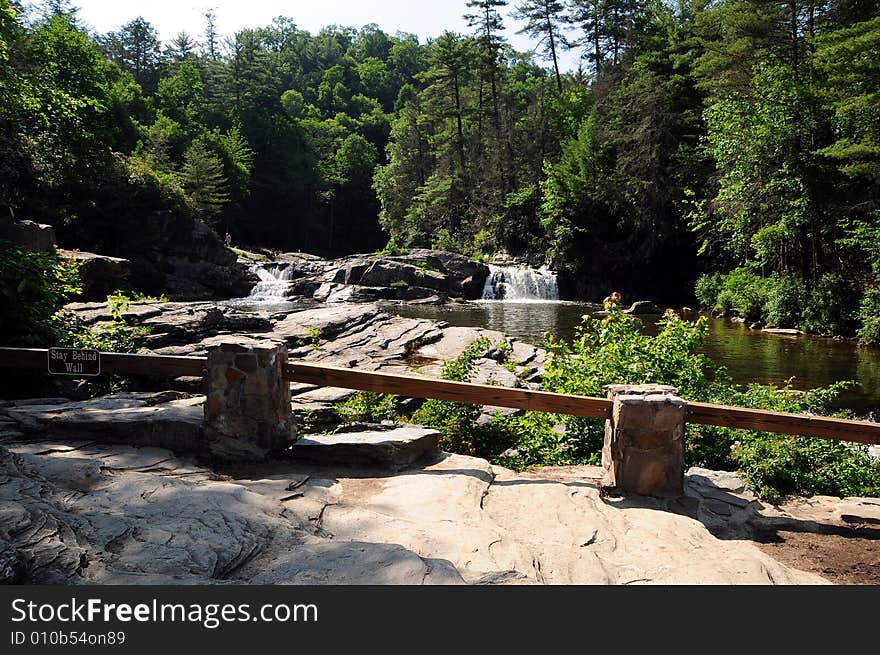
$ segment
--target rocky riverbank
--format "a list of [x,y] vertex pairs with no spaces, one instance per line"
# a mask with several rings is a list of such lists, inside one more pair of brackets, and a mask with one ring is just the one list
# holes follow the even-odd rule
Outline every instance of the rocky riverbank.
[[[751,541],[765,541],[781,530],[820,537],[849,521],[868,526],[880,520],[876,499],[818,499],[779,509],[758,502],[736,475],[693,469],[687,473],[684,499],[604,498],[597,489],[601,471],[593,467],[550,468],[518,473],[476,458],[439,452],[436,432],[415,426],[359,425],[334,433],[308,435],[273,460],[243,466],[198,461],[186,455],[203,432],[201,379],[143,380],[137,383],[144,390],[91,399],[54,398],[0,403],[0,570],[5,581],[76,583],[601,584],[684,583],[751,584],[821,584],[823,569],[789,558],[795,568],[778,563],[788,552],[763,552]],[[330,304],[299,311],[247,311],[230,304],[137,302],[122,315],[127,322],[150,327],[144,350],[155,353],[196,354],[233,335],[286,342],[294,359],[367,369],[437,376],[441,359],[454,357],[480,335],[496,344],[505,338],[501,333],[394,316],[373,304]],[[509,338],[504,367],[497,347],[489,346],[478,361],[480,381],[535,389],[539,383],[545,352],[531,345]],[[354,392],[293,383],[292,411],[315,430],[332,429],[339,420],[332,406]],[[78,303],[67,307],[88,324],[107,319],[110,310],[103,303]]]
[[427,303],[441,303],[453,299],[463,300],[480,298],[489,269],[484,265],[457,254],[434,250],[414,249],[403,255],[354,255],[337,259],[328,260],[304,253],[283,253],[276,256],[272,262],[254,263],[254,258],[247,253],[241,253],[239,263],[249,263],[262,282],[254,291],[256,297],[281,299],[308,298],[323,302],[372,302],[380,300],[396,300]]
[[[287,343],[291,359],[368,370],[438,376],[442,360],[456,357],[471,343],[482,335],[492,342],[477,363],[479,372],[473,381],[515,387],[538,388],[544,357],[543,349],[491,330],[447,326],[441,322],[395,316],[374,303],[358,304],[339,303],[318,305],[306,310],[264,311],[243,309],[233,304],[156,302],[133,302],[121,316],[128,324],[147,327],[151,331],[144,339],[144,352],[171,355],[205,355],[209,347],[235,335]],[[354,391],[298,384],[292,386],[295,413],[306,416],[317,425],[326,426],[338,421],[333,405],[353,395]],[[199,378],[179,378],[171,380],[133,379],[136,390],[170,389],[192,393],[204,393],[203,380]],[[89,325],[111,318],[107,303],[72,303],[65,308]],[[88,382],[76,388],[64,392],[83,399],[88,393]],[[496,346],[503,341],[510,346],[503,355]]]

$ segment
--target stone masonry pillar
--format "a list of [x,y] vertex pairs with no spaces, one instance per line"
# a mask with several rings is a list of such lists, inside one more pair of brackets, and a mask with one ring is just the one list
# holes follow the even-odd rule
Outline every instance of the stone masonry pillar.
[[664,385],[607,385],[608,398],[613,401],[612,418],[606,422],[602,461],[606,474],[601,487],[617,491],[649,496],[679,496],[683,495],[685,414],[687,402],[675,395],[677,389]]
[[208,454],[224,459],[245,460],[262,460],[269,452],[282,450],[295,441],[296,431],[291,409],[290,384],[282,377],[287,360],[287,346],[282,343],[257,341],[249,339],[232,340],[210,347],[208,355],[208,393],[204,408],[206,441]]

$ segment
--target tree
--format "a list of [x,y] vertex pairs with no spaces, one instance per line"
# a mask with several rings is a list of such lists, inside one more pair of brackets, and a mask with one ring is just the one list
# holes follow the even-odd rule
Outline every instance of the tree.
[[199,71],[192,62],[184,61],[178,65],[177,69],[173,75],[160,80],[156,94],[157,107],[167,116],[178,123],[182,129],[192,135],[197,134],[203,128],[202,121],[202,114],[205,104],[204,86]]
[[152,93],[156,88],[160,58],[160,45],[155,28],[141,16],[122,26],[117,32],[111,32],[98,39],[105,56],[133,75],[135,80],[145,91]]
[[209,9],[204,13],[205,23],[205,54],[209,60],[216,61],[220,58],[219,39],[216,27],[216,15],[213,9]]
[[209,149],[204,140],[196,139],[186,151],[184,164],[180,175],[182,185],[186,192],[190,202],[199,218],[208,223],[215,223],[229,199],[227,188],[227,180],[224,174],[222,163],[216,153]]
[[166,47],[164,51],[164,55],[167,60],[176,63],[189,60],[190,61],[195,60],[197,43],[187,32],[183,31],[176,35]]
[[525,33],[538,40],[538,47],[542,47],[546,57],[552,60],[557,84],[557,92],[562,94],[562,84],[557,55],[558,48],[565,46],[567,42],[561,26],[563,22],[564,3],[558,0],[523,0],[512,15],[515,19],[526,21],[526,25],[516,33]]
[[584,33],[584,37],[575,41],[570,45],[581,47],[587,53],[585,58],[592,62],[594,74],[599,75],[605,58],[606,22],[606,0],[570,0],[570,14],[566,17],[566,22],[580,26]]

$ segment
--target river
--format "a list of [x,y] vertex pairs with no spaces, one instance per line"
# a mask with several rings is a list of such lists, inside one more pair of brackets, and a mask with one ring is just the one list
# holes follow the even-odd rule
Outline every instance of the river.
[[[803,390],[829,385],[837,381],[850,380],[857,383],[838,397],[834,407],[853,410],[858,416],[880,419],[880,348],[861,346],[853,342],[805,335],[789,336],[750,330],[743,324],[724,319],[710,318],[708,336],[701,351],[726,369],[738,383],[756,382],[780,386],[790,379],[792,388]],[[559,297],[555,273],[544,268],[490,265],[490,274],[485,283],[481,301],[440,305],[421,305],[389,302],[384,306],[391,313],[406,317],[434,319],[456,326],[489,328],[537,345],[542,343],[544,333],[548,331],[560,338],[572,339],[583,315],[602,308],[596,304],[554,300]],[[313,301],[285,301],[286,290],[291,284],[289,272],[285,268],[257,266],[255,270],[261,279],[249,298],[236,301],[262,310],[303,308],[313,305]],[[655,332],[660,315],[642,315],[648,333]],[[687,311],[683,317],[695,321],[699,314]]]

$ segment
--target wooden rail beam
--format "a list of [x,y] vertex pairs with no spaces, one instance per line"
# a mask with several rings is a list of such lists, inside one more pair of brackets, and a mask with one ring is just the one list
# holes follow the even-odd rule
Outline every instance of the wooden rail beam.
[[[442,399],[477,405],[496,406],[605,419],[610,418],[612,403],[606,399],[424,378],[416,374],[410,375],[393,374],[289,361],[285,370],[285,378],[292,381],[413,397]],[[689,401],[685,418],[690,422],[739,429],[744,429],[880,445],[880,423],[734,407]],[[207,358],[145,354],[101,353],[101,372],[163,377],[202,376],[206,373]],[[12,367],[47,371],[48,350],[35,348],[0,348],[0,367]]]
[[310,364],[294,363],[287,364],[287,377],[290,381],[423,398],[434,398],[478,405],[508,407],[535,411],[582,416],[604,419],[610,418],[612,402],[606,399],[476,384],[424,378],[417,374],[409,375],[392,374]]
[[856,442],[867,444],[880,444],[880,423],[861,421],[734,407],[698,402],[688,402],[685,419],[689,422],[725,427]]
[[[159,377],[203,376],[207,365],[207,357],[174,356],[147,354],[107,353],[101,352],[100,357],[102,373],[110,373],[144,375]],[[31,348],[0,348],[0,367],[10,367],[41,370],[46,371],[48,364],[48,350]]]

